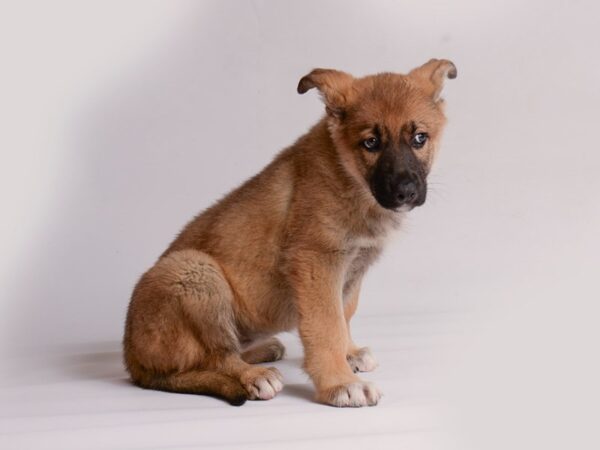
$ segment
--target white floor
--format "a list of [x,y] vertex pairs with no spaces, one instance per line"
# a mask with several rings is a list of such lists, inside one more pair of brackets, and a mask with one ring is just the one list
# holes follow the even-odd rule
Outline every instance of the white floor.
[[440,404],[436,394],[440,373],[444,373],[443,343],[457,331],[459,316],[455,314],[419,314],[358,318],[354,331],[356,342],[370,346],[379,360],[380,368],[364,377],[375,381],[385,394],[378,407],[341,410],[312,402],[313,388],[300,368],[302,352],[296,336],[289,334],[281,336],[288,349],[287,358],[275,364],[285,375],[285,389],[272,401],[248,403],[242,407],[235,408],[213,398],[145,391],[129,384],[122,366],[118,342],[77,347],[49,349],[42,354],[23,356],[12,360],[13,370],[6,371],[0,390],[0,449],[163,448],[255,448],[259,449],[300,448],[434,448],[439,431],[436,417]]

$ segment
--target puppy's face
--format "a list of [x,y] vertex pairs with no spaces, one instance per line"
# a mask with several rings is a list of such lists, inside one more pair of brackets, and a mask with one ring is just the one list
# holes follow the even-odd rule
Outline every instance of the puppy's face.
[[323,95],[329,119],[330,129],[344,167],[368,187],[373,196],[382,207],[393,210],[410,209],[425,202],[427,191],[426,179],[431,167],[444,123],[443,102],[439,97],[444,79],[456,77],[456,68],[451,62],[444,60],[433,60],[405,75],[386,73],[356,79],[345,73],[326,69],[316,69],[300,81],[298,91],[302,93],[313,87],[317,87]]

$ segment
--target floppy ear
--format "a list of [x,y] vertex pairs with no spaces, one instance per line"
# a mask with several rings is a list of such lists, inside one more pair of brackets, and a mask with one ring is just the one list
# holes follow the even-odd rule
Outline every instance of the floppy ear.
[[330,69],[315,69],[300,80],[297,89],[298,93],[303,94],[313,88],[317,88],[321,94],[328,114],[337,118],[341,118],[344,113],[344,108],[349,104],[352,91],[352,85],[354,78],[350,75],[341,71]]
[[451,61],[443,59],[442,60],[432,59],[420,67],[419,67],[411,71],[408,76],[418,81],[421,86],[433,99],[436,103],[438,101],[446,78],[453,79],[457,77],[457,70],[455,66]]

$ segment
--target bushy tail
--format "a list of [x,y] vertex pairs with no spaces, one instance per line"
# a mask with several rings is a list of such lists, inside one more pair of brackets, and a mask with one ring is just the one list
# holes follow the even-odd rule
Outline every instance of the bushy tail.
[[208,371],[193,370],[181,373],[169,375],[157,375],[144,377],[144,380],[134,380],[134,383],[144,388],[177,393],[195,394],[212,396],[223,399],[234,406],[242,406],[246,401],[248,396],[246,391],[239,381],[227,375],[221,373]]

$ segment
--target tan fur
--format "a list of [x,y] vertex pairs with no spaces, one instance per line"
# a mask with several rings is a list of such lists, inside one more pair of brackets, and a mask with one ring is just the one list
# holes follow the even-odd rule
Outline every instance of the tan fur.
[[270,399],[282,388],[280,373],[275,369],[252,365],[282,358],[284,350],[280,342],[269,337],[279,332],[298,328],[305,350],[305,369],[315,383],[318,401],[338,406],[358,406],[375,404],[381,395],[373,385],[361,381],[352,370],[371,370],[375,363],[369,351],[352,343],[349,324],[357,306],[362,276],[380,253],[386,236],[400,224],[402,213],[382,208],[372,195],[366,181],[378,156],[356,148],[355,143],[368,137],[367,124],[378,121],[401,134],[408,133],[407,124],[411,120],[426,128],[432,140],[418,155],[429,171],[445,119],[438,95],[451,62],[434,60],[407,75],[381,74],[358,79],[339,71],[317,69],[301,79],[298,90],[302,93],[315,86],[322,94],[328,114],[293,145],[281,153],[261,172],[191,221],[152,267],[142,276],[134,290],[128,312],[124,341],[125,363],[134,383],[145,388],[214,395],[239,405],[246,399]]

